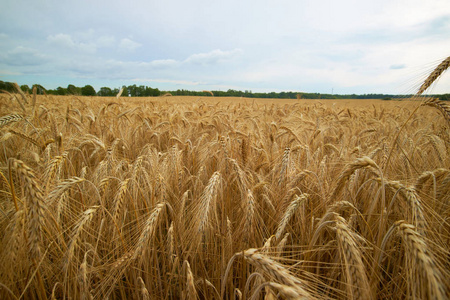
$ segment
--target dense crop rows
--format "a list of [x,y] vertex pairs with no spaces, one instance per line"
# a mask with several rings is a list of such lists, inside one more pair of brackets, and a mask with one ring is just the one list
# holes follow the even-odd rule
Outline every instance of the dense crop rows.
[[209,99],[178,100],[174,97],[141,99],[5,95],[1,97],[0,180],[0,298],[55,299],[186,299],[272,299],[276,298],[339,299],[370,299],[399,298],[442,299],[449,296],[450,258],[450,137],[448,107],[436,101],[420,107],[418,101],[363,102],[355,106],[299,100],[288,103]]

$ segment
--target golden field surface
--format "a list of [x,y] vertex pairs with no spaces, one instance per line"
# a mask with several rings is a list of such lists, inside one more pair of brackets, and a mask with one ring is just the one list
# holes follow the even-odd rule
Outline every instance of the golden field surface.
[[448,299],[450,276],[450,110],[445,103],[437,100],[393,101],[371,100],[292,100],[201,97],[111,98],[68,96],[44,96],[0,94],[0,299],[393,299]]

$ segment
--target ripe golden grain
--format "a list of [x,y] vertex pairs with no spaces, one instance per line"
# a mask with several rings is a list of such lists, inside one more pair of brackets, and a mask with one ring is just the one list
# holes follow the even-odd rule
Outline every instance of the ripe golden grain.
[[[448,297],[446,282],[450,275],[449,251],[450,233],[448,204],[450,189],[448,112],[444,103],[428,100],[415,111],[415,102],[332,100],[276,100],[199,97],[145,98],[100,98],[33,96],[27,104],[21,95],[0,94],[4,106],[0,107],[1,156],[0,163],[0,298],[61,299],[118,299],[122,298],[177,299],[292,298],[345,299],[349,298],[392,299]],[[429,114],[433,109],[445,117]]]

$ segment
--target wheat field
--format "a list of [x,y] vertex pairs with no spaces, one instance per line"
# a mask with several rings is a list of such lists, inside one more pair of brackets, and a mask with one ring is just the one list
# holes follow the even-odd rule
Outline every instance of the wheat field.
[[1,93],[0,222],[0,299],[387,299],[445,299],[449,297],[450,267],[450,108],[439,100],[390,101],[347,101],[269,100],[207,97],[113,98],[26,95]]

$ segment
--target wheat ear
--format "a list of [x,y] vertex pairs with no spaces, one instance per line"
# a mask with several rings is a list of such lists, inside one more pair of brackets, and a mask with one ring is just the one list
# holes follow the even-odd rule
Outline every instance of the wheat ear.
[[427,100],[420,105],[425,106],[430,106],[435,108],[439,110],[442,114],[447,122],[450,123],[450,106],[446,103],[435,98],[433,98],[428,100]]
[[[449,291],[444,278],[436,263],[433,255],[429,250],[423,236],[417,231],[414,225],[410,224],[403,220],[401,220],[394,223],[385,236],[381,245],[381,249],[384,250],[388,240],[391,236],[393,232],[398,232],[402,239],[407,256],[406,260],[412,270],[406,275],[413,278],[407,278],[409,291],[409,297],[423,299],[446,299]],[[382,256],[379,257],[379,264],[382,260]]]
[[85,226],[89,223],[92,218],[94,213],[97,211],[98,207],[99,206],[95,206],[90,208],[83,212],[82,216],[81,217],[75,227],[69,243],[67,252],[66,253],[66,257],[64,265],[64,269],[67,270],[72,260],[74,254],[75,248],[78,244],[80,235],[84,229]]
[[42,229],[44,214],[44,206],[45,206],[42,192],[38,183],[38,181],[32,169],[25,165],[22,161],[11,158],[9,162],[11,169],[15,169],[17,173],[24,183],[24,187],[27,201],[27,208],[28,240],[30,255],[32,259],[39,261],[41,254],[40,245],[42,241]]
[[23,120],[23,116],[22,116],[18,114],[10,114],[8,115],[7,115],[0,117],[0,128],[1,128],[11,123],[16,122]]
[[38,148],[43,150],[43,145],[33,138],[23,133],[15,131],[11,129],[10,128],[9,132],[17,136],[18,136],[23,139],[30,142],[31,143],[37,146]]
[[366,156],[361,158],[360,158],[350,164],[348,164],[338,178],[336,186],[333,192],[331,197],[332,199],[336,198],[336,197],[344,187],[345,183],[354,172],[359,169],[367,167],[371,167],[377,170],[379,170],[379,168],[377,164],[370,158]]
[[158,203],[144,224],[144,228],[141,234],[132,258],[134,261],[138,256],[142,258],[141,256],[144,251],[146,246],[151,238],[154,234],[157,224],[158,226],[158,221],[163,210],[167,203]]
[[142,299],[145,300],[150,300],[150,296],[148,291],[146,287],[144,282],[141,277],[138,277],[138,279],[140,290],[142,295]]
[[296,197],[289,205],[280,222],[278,226],[278,228],[275,235],[277,241],[279,241],[281,237],[284,232],[285,228],[294,214],[297,209],[300,205],[302,203],[308,199],[309,195],[307,194],[303,194],[299,196],[297,194]]
[[199,216],[198,223],[195,228],[197,234],[204,232],[205,229],[210,218],[210,214],[214,211],[215,202],[221,181],[221,176],[220,172],[216,171],[211,177],[200,199],[200,203],[198,209]]
[[186,289],[183,293],[184,299],[190,300],[194,300],[198,299],[197,291],[196,291],[193,273],[192,273],[189,262],[185,260],[183,263],[183,270],[186,274]]
[[296,292],[304,297],[312,298],[311,294],[305,290],[306,284],[304,283],[298,278],[294,276],[283,266],[279,263],[260,253],[259,253],[258,249],[249,249],[242,252],[242,254],[249,263],[263,271],[263,273],[283,284],[294,289]]
[[252,193],[250,189],[248,189],[247,194],[246,200],[245,217],[245,222],[243,227],[244,233],[244,241],[248,243],[249,243],[252,237],[254,238],[254,233],[255,235],[254,228],[258,225],[254,226],[256,215],[255,217],[256,210],[255,203],[256,205],[255,200]]
[[369,282],[362,259],[362,254],[357,245],[356,240],[359,238],[355,238],[356,233],[351,230],[347,225],[346,221],[341,217],[337,215],[335,227],[336,229],[336,234],[340,252],[345,261],[345,265],[347,282],[347,289],[349,298],[354,299],[371,299],[373,298],[370,292],[370,286]]
[[[274,282],[265,282],[258,287],[252,295],[250,299],[251,300],[255,300],[259,299],[260,291],[264,288],[270,287],[270,288],[274,289],[280,293],[285,299],[293,300],[308,299],[313,299],[313,298],[307,295],[299,294],[297,289],[294,288],[283,284],[281,284]],[[271,295],[272,299],[277,299],[272,295],[274,294],[268,294],[266,289],[266,297],[263,299],[268,299],[267,296]],[[271,291],[268,292],[271,293]]]
[[418,90],[417,95],[420,95],[428,89],[431,85],[443,72],[449,68],[450,64],[450,56],[445,59],[435,68],[425,80]]

